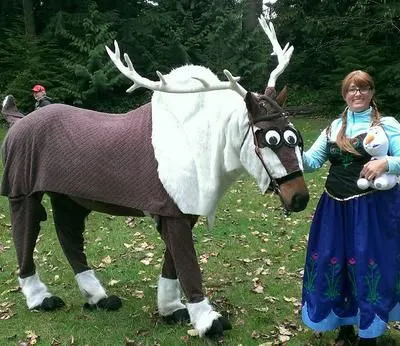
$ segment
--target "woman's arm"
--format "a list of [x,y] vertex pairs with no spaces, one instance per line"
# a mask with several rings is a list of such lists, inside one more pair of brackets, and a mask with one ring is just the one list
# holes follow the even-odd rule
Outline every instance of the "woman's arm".
[[387,172],[393,174],[400,174],[400,124],[395,118],[391,117],[383,117],[381,122],[386,133],[389,139],[389,157],[387,157],[388,167]]
[[324,129],[319,136],[310,149],[303,153],[303,163],[305,172],[311,172],[319,169],[327,160],[327,140],[326,129]]

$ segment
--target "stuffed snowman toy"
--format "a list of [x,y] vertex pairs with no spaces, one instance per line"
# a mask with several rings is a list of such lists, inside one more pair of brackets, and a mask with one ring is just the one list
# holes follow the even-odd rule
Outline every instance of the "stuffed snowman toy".
[[[370,127],[366,136],[363,141],[363,146],[365,150],[368,154],[372,156],[371,160],[386,158],[387,156],[389,145],[388,139],[382,127],[380,126],[374,126]],[[384,173],[378,177],[371,181],[364,178],[358,178],[357,185],[360,189],[365,190],[371,187],[378,190],[388,190],[395,186],[399,182],[398,175]]]

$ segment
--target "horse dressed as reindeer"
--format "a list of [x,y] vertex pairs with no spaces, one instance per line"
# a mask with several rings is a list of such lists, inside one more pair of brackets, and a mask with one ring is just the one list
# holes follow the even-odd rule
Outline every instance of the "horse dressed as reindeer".
[[[282,98],[273,99],[275,81],[289,63],[293,48],[287,45],[282,49],[276,38],[273,26],[260,17],[260,23],[268,36],[278,57],[278,66],[271,74],[265,94],[259,95],[246,91],[228,71],[224,72],[229,81],[221,81],[207,68],[199,66],[183,66],[164,76],[157,72],[161,80],[153,82],[138,75],[125,54],[126,65],[121,62],[119,48],[115,42],[115,53],[107,48],[108,53],[119,70],[134,82],[128,92],[143,86],[154,91],[151,102],[125,114],[107,114],[60,104],[46,106],[17,121],[9,130],[3,144],[4,174],[0,192],[9,199],[13,238],[19,266],[19,282],[29,309],[53,310],[64,306],[62,299],[52,294],[36,273],[33,254],[40,227],[40,222],[46,219],[46,212],[41,203],[44,192],[50,196],[56,231],[63,250],[74,272],[80,290],[87,299],[86,306],[113,310],[121,306],[119,297],[108,295],[88,263],[84,250],[84,221],[92,210],[116,215],[153,217],[166,247],[161,275],[158,282],[157,301],[159,314],[171,322],[190,321],[201,336],[218,337],[231,325],[212,306],[203,293],[201,274],[192,238],[192,229],[199,215],[213,217],[220,197],[244,170],[253,175],[263,193],[273,184],[285,209],[296,212],[306,208],[309,196],[303,177],[300,135],[286,117],[281,107]],[[186,297],[187,305],[181,302],[181,288]],[[10,104],[8,99],[2,112],[6,114]]]

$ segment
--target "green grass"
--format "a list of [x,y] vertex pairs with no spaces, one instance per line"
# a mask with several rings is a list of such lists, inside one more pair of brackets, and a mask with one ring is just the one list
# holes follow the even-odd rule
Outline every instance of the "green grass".
[[[170,326],[161,323],[156,314],[156,286],[164,247],[150,220],[137,218],[130,221],[126,218],[92,213],[88,219],[86,234],[88,258],[109,293],[119,295],[123,300],[123,306],[118,312],[88,311],[81,309],[84,301],[77,287],[72,272],[63,255],[55,235],[48,198],[44,200],[48,213],[48,220],[42,224],[42,230],[35,254],[39,275],[53,293],[63,298],[68,305],[60,311],[48,313],[28,311],[23,296],[17,289],[17,266],[10,228],[7,199],[2,197],[0,206],[0,345],[18,345],[23,341],[36,340],[39,345],[204,345],[205,341],[187,335],[188,325]],[[318,339],[302,324],[299,314],[301,299],[301,276],[311,215],[321,192],[327,168],[306,176],[312,200],[306,210],[285,218],[279,208],[279,202],[275,196],[260,194],[253,179],[244,176],[232,186],[219,205],[215,227],[211,232],[207,230],[205,220],[201,219],[195,229],[195,241],[202,268],[205,288],[212,301],[229,316],[234,329],[227,332],[224,339],[225,345],[279,345],[281,340],[288,336],[287,345],[329,345],[335,336],[328,332]],[[306,147],[310,145],[327,123],[327,119],[295,118],[294,122],[303,133]],[[400,342],[399,332],[393,327],[387,334]],[[263,287],[263,292],[257,294],[252,290],[257,283]],[[147,266],[140,261],[145,258],[153,258]],[[6,129],[0,129],[1,138],[5,135]]]

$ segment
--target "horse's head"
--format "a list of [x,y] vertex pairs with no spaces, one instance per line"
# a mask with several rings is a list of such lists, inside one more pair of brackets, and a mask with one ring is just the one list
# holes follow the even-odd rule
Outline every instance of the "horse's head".
[[2,107],[1,112],[4,118],[11,127],[17,120],[18,120],[24,117],[25,116],[21,113],[20,113],[16,105],[14,96],[10,95],[7,95],[4,99],[2,103]]
[[271,89],[263,95],[258,95],[248,92],[245,97],[249,120],[248,127],[241,149],[241,159],[242,163],[249,173],[253,175],[257,180],[261,190],[265,192],[270,184],[275,192],[279,194],[283,205],[286,210],[295,212],[303,210],[307,205],[309,198],[302,171],[302,152],[303,144],[301,135],[289,121],[279,103],[283,102],[282,93],[275,100],[269,96]]

